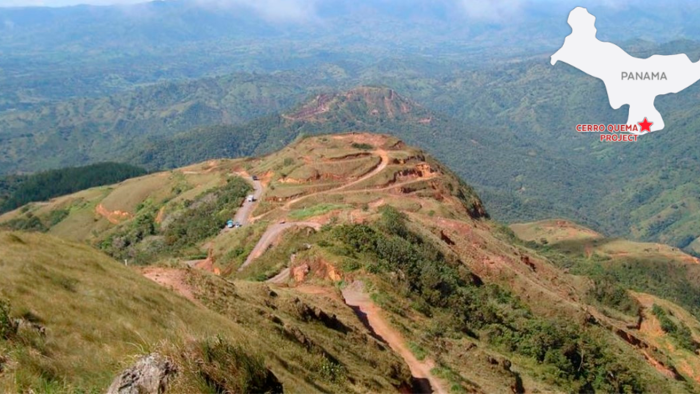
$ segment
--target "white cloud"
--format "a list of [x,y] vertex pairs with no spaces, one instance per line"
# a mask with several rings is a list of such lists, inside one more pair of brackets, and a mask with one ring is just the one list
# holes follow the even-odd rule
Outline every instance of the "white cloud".
[[512,16],[521,11],[525,4],[525,0],[459,0],[461,7],[469,18],[490,21],[498,21]]
[[[240,7],[252,10],[264,18],[272,20],[283,20],[302,21],[314,18],[316,17],[316,8],[320,0],[192,0],[196,3],[204,7],[212,7],[225,8]],[[104,5],[122,5],[146,2],[150,0],[0,0],[0,7],[33,6],[40,6],[57,7],[81,4]]]
[[280,20],[303,21],[316,18],[316,11],[319,0],[196,0],[199,4],[209,7],[213,6],[225,8],[232,7],[242,7],[250,9],[257,13],[263,18],[271,20]]

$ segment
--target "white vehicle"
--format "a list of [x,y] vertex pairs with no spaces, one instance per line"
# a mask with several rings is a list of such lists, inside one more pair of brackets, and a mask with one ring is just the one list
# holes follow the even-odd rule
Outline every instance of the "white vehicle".
[[247,202],[253,202],[255,201],[255,197],[253,195],[249,195],[247,198]]

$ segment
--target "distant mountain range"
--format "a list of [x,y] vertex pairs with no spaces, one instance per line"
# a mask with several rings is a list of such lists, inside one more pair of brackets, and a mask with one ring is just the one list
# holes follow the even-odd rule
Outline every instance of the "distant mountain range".
[[[567,14],[577,3],[518,1],[507,7],[495,3],[469,7],[470,2],[413,0],[354,1],[326,0],[299,12],[293,20],[267,15],[264,3],[256,9],[217,1],[173,0],[114,6],[97,6],[0,8],[0,111],[25,109],[40,103],[79,97],[95,97],[119,92],[152,83],[242,72],[268,72],[314,67],[324,63],[366,65],[386,58],[437,59],[484,65],[496,59],[526,58],[555,50],[568,33]],[[700,8],[694,3],[678,1],[673,5],[646,2],[620,6],[600,2],[588,7],[598,19],[599,38],[623,43],[633,39],[659,43],[682,39],[700,39]]]
[[[627,113],[610,109],[602,83],[565,65],[550,66],[546,56],[520,61],[492,61],[488,67],[434,59],[387,59],[364,65],[353,62],[320,65],[314,68],[265,74],[239,73],[188,81],[160,83],[102,97],[73,99],[34,105],[26,110],[0,113],[0,174],[23,173],[118,159],[154,169],[175,167],[210,158],[263,154],[282,147],[300,135],[372,130],[396,135],[410,143],[419,144],[443,160],[479,189],[495,218],[509,222],[544,219],[556,216],[574,219],[612,236],[632,236],[638,239],[664,242],[700,254],[697,211],[698,134],[694,132],[699,113],[695,104],[700,94],[696,85],[677,95],[662,97],[656,103],[667,121],[667,130],[643,138],[635,145],[599,143],[594,136],[576,133],[573,128],[578,123],[623,123]],[[692,59],[700,56],[696,43],[682,40],[661,45],[636,41],[626,43],[626,49],[639,57],[655,53],[687,53]]]

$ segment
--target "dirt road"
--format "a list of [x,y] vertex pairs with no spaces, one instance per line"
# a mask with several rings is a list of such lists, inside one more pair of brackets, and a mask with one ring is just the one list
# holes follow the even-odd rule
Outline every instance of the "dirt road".
[[[341,191],[368,179],[384,170],[390,162],[386,150],[380,149],[375,152],[380,156],[380,163],[373,170],[353,181],[333,189],[298,197],[288,201],[281,208],[288,211],[292,205],[307,198],[324,194],[330,194]],[[253,220],[258,220],[268,215],[271,211],[258,216]]]
[[239,267],[238,272],[242,271],[256,259],[262,255],[267,249],[277,238],[281,233],[290,228],[295,227],[311,227],[317,230],[321,228],[321,224],[313,222],[291,222],[287,223],[279,223],[269,226],[249,255],[244,263]]
[[[251,202],[248,201],[246,196],[241,207],[239,208],[234,216],[233,221],[238,222],[242,225],[246,225],[250,222],[250,217],[255,206],[262,195],[263,191],[263,187],[260,181],[256,180],[251,180],[254,190],[253,195],[255,201]],[[213,267],[213,263],[209,257],[208,259],[182,261],[184,264],[192,268],[200,268],[214,273],[217,269]],[[235,229],[233,228],[224,227],[219,233],[224,233]],[[238,175],[248,180],[251,177],[246,173],[242,173]],[[203,245],[203,248],[210,249],[211,241],[207,244]]]
[[280,284],[284,284],[288,282],[290,280],[291,276],[291,270],[288,266],[287,268],[285,268],[279,273],[275,276],[271,278],[266,281],[268,283]]
[[435,364],[430,360],[419,361],[407,346],[401,334],[386,321],[380,308],[376,306],[364,291],[364,284],[360,281],[355,281],[344,289],[342,291],[345,303],[353,309],[361,321],[370,327],[374,334],[382,339],[399,355],[403,358],[408,365],[413,376],[416,387],[422,393],[433,393],[447,394],[448,391],[445,384],[432,375],[431,371]]
[[238,210],[235,215],[233,219],[234,222],[238,222],[242,225],[248,224],[249,219],[255,205],[262,195],[263,191],[263,188],[259,180],[254,180],[250,182],[252,182],[254,189],[253,195],[255,200],[254,202],[249,202],[246,197],[242,205]]

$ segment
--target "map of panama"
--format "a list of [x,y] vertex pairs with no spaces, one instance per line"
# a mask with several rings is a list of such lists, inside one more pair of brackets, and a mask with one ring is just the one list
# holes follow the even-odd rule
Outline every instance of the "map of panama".
[[591,76],[601,79],[605,85],[609,101],[613,109],[619,109],[622,105],[629,104],[628,126],[641,126],[629,131],[635,135],[664,129],[664,119],[654,106],[655,98],[659,95],[680,92],[693,84],[700,79],[700,63],[692,63],[686,54],[664,55],[654,55],[646,59],[635,58],[616,45],[609,42],[602,42],[596,38],[595,17],[582,7],[577,7],[570,12],[568,22],[572,29],[572,33],[566,37],[564,44],[551,58],[551,64],[555,65],[560,60]]

